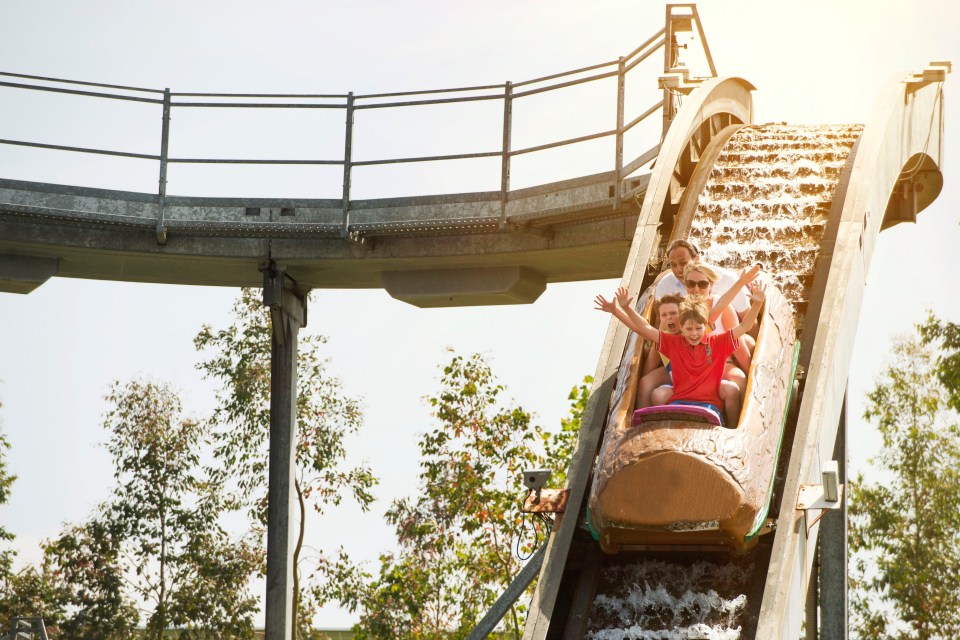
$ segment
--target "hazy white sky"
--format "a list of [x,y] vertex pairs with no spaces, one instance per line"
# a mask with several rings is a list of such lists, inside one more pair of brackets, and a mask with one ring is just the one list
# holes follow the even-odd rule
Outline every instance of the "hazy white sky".
[[[662,26],[664,5],[650,2],[497,0],[480,3],[319,0],[251,2],[4,0],[0,36],[0,70],[179,91],[306,92],[379,92],[516,81],[617,58],[629,51]],[[177,384],[191,410],[202,417],[212,406],[211,387],[196,373],[192,339],[202,324],[224,325],[236,290],[54,279],[26,297],[0,293],[0,416],[11,443],[10,464],[18,477],[10,504],[0,507],[0,520],[15,533],[24,559],[35,558],[37,542],[56,533],[63,522],[82,520],[107,493],[112,476],[101,441],[102,398],[111,381],[142,373]],[[608,318],[592,310],[591,298],[616,286],[609,281],[554,285],[531,306],[422,310],[395,301],[381,291],[316,291],[308,331],[329,335],[330,368],[342,377],[346,391],[365,398],[367,431],[351,445],[352,456],[370,460],[382,478],[378,505],[366,516],[347,506],[310,534],[309,545],[324,549],[343,544],[360,557],[373,558],[391,542],[380,516],[391,498],[414,491],[417,434],[430,425],[421,397],[436,388],[437,366],[449,358],[444,348],[485,352],[519,404],[538,413],[538,423],[552,428],[567,411],[567,390],[595,368]],[[755,84],[755,121],[799,123],[866,122],[875,99],[894,75],[921,69],[929,60],[960,59],[956,30],[960,7],[948,1],[898,2],[712,0],[698,5],[720,75],[740,75]],[[960,321],[955,274],[960,264],[953,130],[960,118],[952,96],[953,78],[946,85],[946,184],[940,197],[915,225],[901,225],[882,234],[871,268],[850,381],[852,416],[862,413],[862,397],[880,368],[891,334],[907,331],[931,308],[947,319]],[[0,136],[156,152],[160,122],[154,110],[99,111],[86,102],[45,96],[39,104],[0,89]],[[190,114],[173,121],[173,153],[340,155],[339,120],[241,123],[230,116],[211,123]],[[0,177],[150,191],[156,188],[156,165],[0,148]],[[171,194],[336,197],[337,174],[234,169],[235,173],[174,168],[169,189]],[[462,132],[443,114],[431,117],[440,134],[431,138],[410,133],[424,121],[358,123],[358,146],[369,157],[421,154],[410,145],[445,151],[464,139],[468,151],[499,147],[499,128],[488,123]],[[360,198],[494,187],[489,166],[481,163],[467,171],[420,165],[356,176]],[[606,107],[579,112],[570,106],[590,97],[579,95],[568,103],[535,102],[517,117],[531,143],[602,125]],[[574,175],[611,155],[595,150],[555,155],[515,168],[519,183]],[[858,469],[877,442],[858,418],[850,427],[851,458]],[[348,627],[353,617],[331,608],[322,624]],[[301,126],[315,133],[291,140],[282,134]],[[655,87],[657,73],[650,71],[639,83]],[[500,117],[477,108],[477,119]]]

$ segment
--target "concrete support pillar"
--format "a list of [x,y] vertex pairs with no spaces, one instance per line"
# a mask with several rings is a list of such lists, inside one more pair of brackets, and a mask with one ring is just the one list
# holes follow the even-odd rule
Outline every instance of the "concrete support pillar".
[[295,490],[294,485],[296,428],[297,368],[297,337],[299,329],[306,324],[306,297],[294,292],[294,283],[285,273],[285,266],[272,262],[260,266],[264,276],[264,304],[271,309],[272,329],[268,510],[267,556],[265,615],[265,640],[291,640],[293,628],[293,549],[292,509]]
[[842,503],[839,509],[829,511],[821,520],[819,545],[820,565],[820,615],[821,639],[826,640],[848,640],[847,530],[847,500],[849,488],[847,484],[846,464],[847,396],[845,396],[840,418],[834,450],[834,459],[838,461],[840,482],[845,484]]

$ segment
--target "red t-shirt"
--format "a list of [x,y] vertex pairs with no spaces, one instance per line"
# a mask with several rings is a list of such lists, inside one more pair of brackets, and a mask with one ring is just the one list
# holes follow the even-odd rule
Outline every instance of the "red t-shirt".
[[731,330],[705,335],[698,346],[691,346],[683,336],[660,332],[659,351],[671,361],[674,392],[671,401],[683,400],[709,403],[722,409],[722,402],[719,397],[718,390],[724,372],[726,360],[738,346],[738,341],[732,335]]

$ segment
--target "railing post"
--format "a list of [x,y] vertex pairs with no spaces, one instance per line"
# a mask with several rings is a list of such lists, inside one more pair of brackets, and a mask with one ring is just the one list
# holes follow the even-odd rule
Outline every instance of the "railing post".
[[625,59],[622,55],[618,61],[617,90],[617,116],[615,142],[614,200],[614,210],[619,210],[622,204],[623,160],[624,117],[625,101]]
[[[664,64],[663,73],[665,74],[669,72],[673,64],[674,48],[674,35],[671,4],[666,6],[666,18],[664,34]],[[665,137],[671,122],[675,115],[674,99],[670,89],[664,86],[663,91],[663,122],[661,139]]]
[[168,155],[170,121],[171,99],[170,89],[165,87],[163,101],[161,145],[160,156],[158,211],[156,230],[157,243],[163,245],[167,243],[167,230],[164,220],[164,212],[167,181]]
[[504,105],[502,151],[501,174],[501,212],[500,229],[508,228],[507,213],[507,205],[509,197],[510,179],[511,146],[512,124],[512,104],[513,100],[512,91],[513,86],[511,81],[506,81],[504,88]]
[[342,225],[340,233],[341,237],[346,239],[351,237],[349,228],[350,220],[351,181],[352,165],[352,137],[354,121],[354,95],[352,91],[348,93],[346,111],[345,144],[343,171],[342,206]]

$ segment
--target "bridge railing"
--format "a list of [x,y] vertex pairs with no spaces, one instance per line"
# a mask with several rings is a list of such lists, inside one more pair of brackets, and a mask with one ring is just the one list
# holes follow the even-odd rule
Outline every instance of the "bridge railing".
[[[286,94],[181,92],[5,72],[0,72],[0,86],[23,91],[35,91],[156,105],[163,109],[159,151],[155,153],[55,144],[37,141],[0,138],[0,144],[6,145],[155,161],[159,163],[158,195],[161,208],[167,192],[168,167],[175,164],[238,165],[329,165],[343,168],[340,198],[343,210],[342,235],[349,236],[352,171],[356,167],[492,158],[500,158],[501,226],[507,227],[506,208],[511,188],[511,159],[534,153],[614,137],[614,209],[620,209],[623,178],[656,156],[656,144],[631,163],[624,164],[624,135],[658,111],[663,111],[666,125],[674,100],[666,89],[662,99],[638,113],[625,113],[626,80],[629,73],[660,50],[664,51],[664,72],[674,67],[679,48],[676,37],[679,30],[697,28],[711,74],[715,74],[695,5],[667,5],[665,26],[628,54],[615,60],[518,82],[465,87],[368,94]],[[182,109],[239,109],[336,110],[345,112],[343,135],[343,156],[322,158],[273,158],[205,157],[198,155],[170,156],[171,112]],[[477,152],[364,159],[354,159],[355,116],[358,111],[469,103],[494,100],[502,105],[502,137],[499,147]],[[527,97],[609,79],[616,78],[616,121],[604,130],[515,149],[513,114],[515,104]]]

